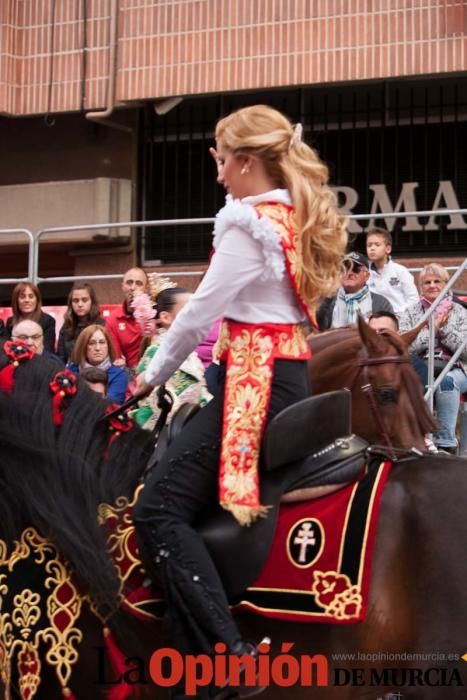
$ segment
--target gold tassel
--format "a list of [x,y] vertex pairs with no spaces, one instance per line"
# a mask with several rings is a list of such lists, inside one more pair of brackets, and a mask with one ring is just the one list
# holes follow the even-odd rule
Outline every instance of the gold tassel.
[[230,512],[241,526],[249,527],[256,519],[267,517],[268,512],[273,506],[265,506],[261,505],[253,507],[226,503],[221,503],[222,507],[226,510]]

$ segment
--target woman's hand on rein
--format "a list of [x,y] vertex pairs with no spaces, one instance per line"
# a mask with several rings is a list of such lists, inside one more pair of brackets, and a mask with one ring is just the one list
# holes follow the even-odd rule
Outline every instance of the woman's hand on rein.
[[144,371],[136,377],[136,386],[133,392],[133,396],[136,398],[143,398],[149,395],[152,391],[154,387],[146,382],[144,375]]

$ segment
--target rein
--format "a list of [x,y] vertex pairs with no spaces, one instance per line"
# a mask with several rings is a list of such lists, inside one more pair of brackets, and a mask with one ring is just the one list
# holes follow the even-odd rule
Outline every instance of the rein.
[[378,395],[379,397],[379,403],[395,402],[396,391],[394,389],[386,391],[384,394],[382,390],[375,390],[370,380],[367,367],[388,364],[406,364],[410,362],[409,358],[399,355],[390,355],[373,358],[369,357],[366,349],[364,346],[359,353],[357,367],[351,384],[350,391],[354,389],[360,374],[363,374],[363,383],[360,388],[368,401],[373,418],[384,443],[390,452],[390,456],[393,461],[397,461],[396,450],[393,445],[384,424],[384,421],[378,403]]

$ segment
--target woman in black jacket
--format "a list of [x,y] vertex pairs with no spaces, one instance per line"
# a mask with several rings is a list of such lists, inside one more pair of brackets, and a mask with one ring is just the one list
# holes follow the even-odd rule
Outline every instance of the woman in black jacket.
[[24,320],[31,320],[36,322],[42,327],[44,336],[44,350],[55,353],[55,319],[50,315],[42,311],[42,301],[40,292],[37,286],[29,282],[21,282],[16,285],[13,291],[11,303],[12,309],[12,315],[7,319],[6,326],[8,337],[11,337],[12,328],[20,322]]
[[57,354],[65,364],[69,361],[77,338],[82,330],[90,325],[105,325],[105,321],[100,316],[100,309],[95,291],[91,284],[84,282],[76,282],[72,287],[69,293],[67,303],[67,309],[64,316],[64,322],[59,334],[58,341]]

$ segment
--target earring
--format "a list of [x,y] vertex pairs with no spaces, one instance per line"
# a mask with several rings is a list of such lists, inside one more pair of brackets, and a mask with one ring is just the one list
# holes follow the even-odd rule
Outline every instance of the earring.
[[244,166],[241,170],[241,174],[243,175],[249,173],[249,169],[248,168]]

